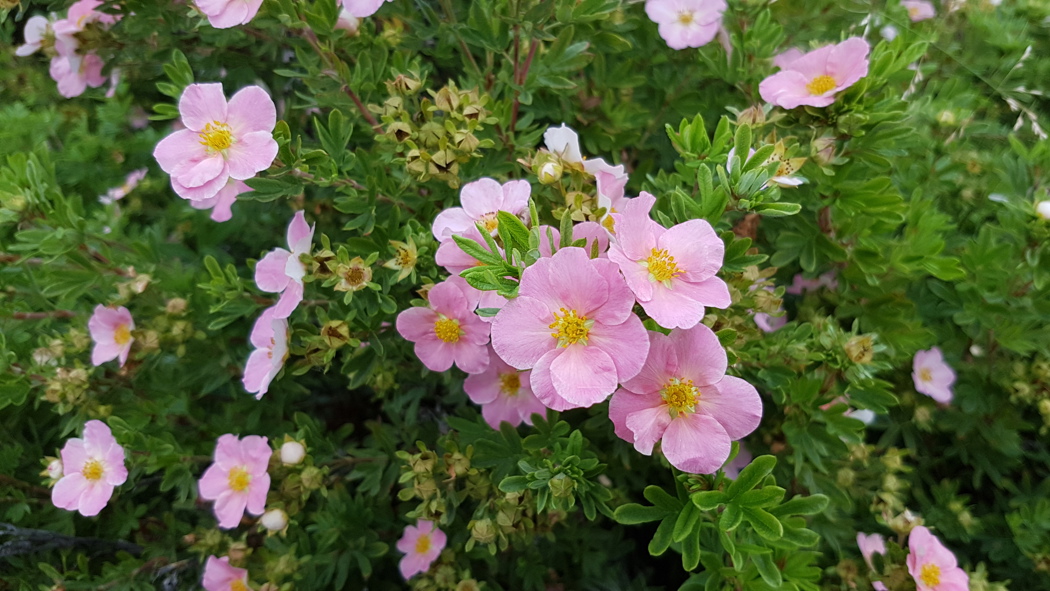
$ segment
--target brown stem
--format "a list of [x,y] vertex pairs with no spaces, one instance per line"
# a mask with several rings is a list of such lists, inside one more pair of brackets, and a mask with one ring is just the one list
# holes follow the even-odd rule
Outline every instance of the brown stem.
[[[515,29],[515,36],[514,61],[515,65],[513,79],[516,85],[520,86],[524,86],[534,56],[539,45],[537,41],[533,39],[529,38],[529,51],[523,66],[519,70],[518,63],[518,55],[519,51],[518,34],[517,29]],[[512,136],[514,133],[520,107],[520,91],[515,88],[515,93],[510,122],[508,129],[508,136]],[[513,144],[510,144],[509,157],[513,159],[514,148]]]
[[346,93],[353,101],[363,116],[377,134],[381,134],[385,132],[382,127],[372,113],[370,113],[353,90],[348,85],[344,85],[344,90]]
[[23,490],[36,497],[45,498],[50,498],[51,493],[50,489],[28,483],[8,475],[0,474],[0,485],[12,486]]
[[54,311],[42,312],[16,312],[11,314],[10,318],[17,320],[34,320],[50,318],[71,318],[77,316],[76,312],[65,310],[52,310]]

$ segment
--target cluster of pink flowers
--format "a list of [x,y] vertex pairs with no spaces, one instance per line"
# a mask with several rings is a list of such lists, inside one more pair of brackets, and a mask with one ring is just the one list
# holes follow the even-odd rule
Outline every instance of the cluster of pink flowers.
[[789,110],[801,106],[826,107],[834,102],[838,93],[853,85],[868,74],[868,54],[871,46],[863,38],[853,37],[835,45],[829,45],[804,54],[796,50],[789,50],[775,59],[774,63],[781,71],[766,78],[760,83],[759,90],[762,99],[769,103]]
[[197,209],[213,209],[212,219],[226,222],[232,215],[231,207],[237,195],[250,190],[243,181],[270,167],[277,154],[278,146],[272,135],[276,122],[276,108],[268,93],[258,86],[249,86],[239,91],[227,103],[221,83],[208,84],[193,84],[187,87],[180,98],[179,107],[183,128],[166,137],[157,144],[153,154],[163,170],[171,175],[171,184],[175,192]]
[[102,86],[107,79],[101,74],[104,62],[95,52],[81,48],[80,34],[91,28],[107,29],[121,19],[120,15],[111,15],[95,10],[104,3],[100,0],[80,0],[69,7],[66,18],[52,21],[42,16],[34,16],[27,21],[24,31],[25,44],[16,49],[16,55],[27,56],[41,49],[51,57],[50,75],[56,81],[59,93],[66,98],[76,97],[83,93],[88,86],[95,88]]
[[[967,591],[969,587],[969,578],[966,572],[959,567],[955,555],[935,536],[925,526],[916,526],[911,532],[908,539],[909,553],[906,559],[906,565],[909,573],[914,580],[917,591]],[[887,554],[885,539],[879,534],[869,534],[857,533],[857,544],[869,569],[874,570],[873,561],[874,554]],[[876,591],[887,591],[885,585],[879,581],[874,581],[873,586]]]

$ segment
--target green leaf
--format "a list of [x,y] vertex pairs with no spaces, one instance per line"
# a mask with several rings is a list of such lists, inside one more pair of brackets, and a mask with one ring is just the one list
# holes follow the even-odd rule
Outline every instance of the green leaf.
[[780,588],[783,582],[782,575],[780,571],[774,563],[770,554],[752,554],[751,559],[757,568],[762,579],[769,585],[774,588]]
[[626,525],[632,525],[660,520],[667,516],[673,512],[657,507],[648,507],[633,503],[629,503],[616,508],[614,512],[614,519],[619,523]]
[[801,496],[796,496],[777,507],[770,509],[770,513],[779,517],[793,515],[813,515],[821,512],[829,505],[829,497],[822,494],[816,494],[807,497]]
[[676,498],[670,495],[659,486],[649,485],[643,491],[643,496],[655,506],[662,508],[670,512],[677,512],[681,510],[683,503]]
[[681,542],[695,530],[701,514],[695,505],[691,504],[686,504],[676,520],[673,532],[673,542]]
[[659,556],[666,552],[672,542],[672,534],[674,525],[674,521],[670,519],[664,519],[661,523],[649,544],[648,549],[652,556]]
[[726,492],[727,497],[731,500],[752,489],[760,483],[772,470],[776,464],[776,457],[769,455],[765,455],[754,459],[752,462],[741,471],[738,477],[729,487]]
[[783,497],[786,491],[783,488],[775,486],[764,486],[766,487],[745,492],[738,498],[733,501],[744,507],[768,507],[777,504]]
[[719,520],[719,528],[724,531],[731,531],[737,527],[741,522],[743,516],[742,511],[738,505],[734,504],[729,504],[724,509]]
[[763,509],[754,507],[743,507],[741,510],[743,516],[753,527],[758,534],[768,540],[775,540],[780,539],[783,535],[783,526],[778,519],[768,512]]
[[783,217],[798,214],[802,208],[801,204],[788,202],[772,202],[768,203],[761,203],[756,205],[753,210],[767,217]]
[[700,509],[706,511],[712,510],[725,502],[726,496],[724,492],[715,490],[717,491],[705,491],[694,493],[691,497],[693,504]]
[[454,234],[453,238],[457,245],[467,254],[473,258],[487,265],[496,266],[502,266],[504,260],[497,254],[484,248],[478,243],[473,240]]
[[515,248],[522,252],[529,250],[529,230],[518,217],[505,211],[497,211],[498,230],[500,235],[504,242],[505,251],[509,252]]

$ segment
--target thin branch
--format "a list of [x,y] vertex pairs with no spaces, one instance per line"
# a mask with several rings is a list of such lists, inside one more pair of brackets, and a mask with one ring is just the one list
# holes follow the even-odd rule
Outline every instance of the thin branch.
[[111,540],[71,536],[43,530],[20,528],[8,523],[0,523],[0,539],[7,538],[0,546],[0,558],[37,553],[58,549],[80,549],[96,554],[104,553],[111,554],[122,551],[138,556],[142,554],[143,548],[135,544],[119,540]]
[[50,318],[71,318],[77,316],[77,313],[69,310],[52,310],[54,311],[38,312],[14,312],[8,317],[17,320],[36,320]]

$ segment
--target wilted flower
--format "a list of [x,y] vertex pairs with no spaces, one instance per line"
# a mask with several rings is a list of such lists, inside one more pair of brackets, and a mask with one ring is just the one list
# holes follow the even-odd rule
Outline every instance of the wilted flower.
[[382,267],[399,271],[397,281],[401,281],[408,276],[414,271],[418,256],[417,252],[417,248],[411,236],[409,236],[406,242],[394,240],[390,240],[390,244],[395,248],[396,252],[395,256],[384,263]]

